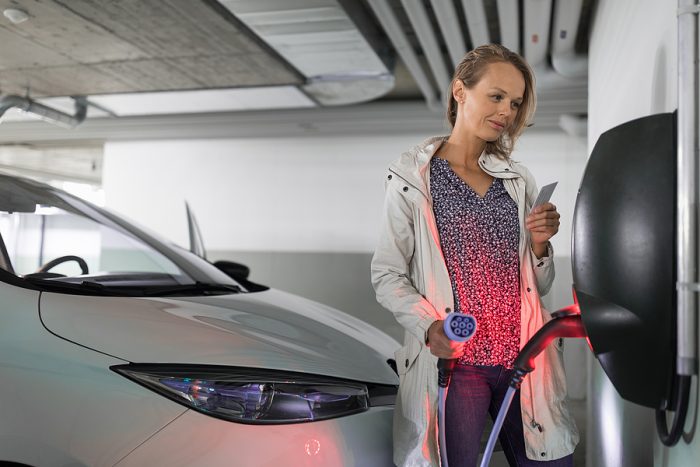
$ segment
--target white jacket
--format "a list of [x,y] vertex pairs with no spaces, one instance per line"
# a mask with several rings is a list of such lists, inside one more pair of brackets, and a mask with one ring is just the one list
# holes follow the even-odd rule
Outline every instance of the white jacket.
[[[437,359],[424,343],[425,332],[434,320],[443,319],[454,307],[450,277],[442,254],[429,188],[430,160],[446,137],[433,137],[403,155],[390,166],[386,178],[386,191],[382,231],[371,265],[372,281],[379,303],[394,314],[397,320],[406,330],[404,344],[395,354],[400,383],[394,418],[394,462],[400,466],[439,466],[437,435]],[[560,340],[555,341],[535,359],[535,370],[526,376],[521,386],[520,399],[527,458],[538,460],[554,460],[572,453],[579,439],[577,428],[565,404],[566,386]],[[551,316],[540,302],[540,296],[548,292],[554,277],[551,246],[547,257],[537,259],[530,249],[529,233],[523,223],[538,192],[531,173],[520,164],[483,153],[479,160],[480,167],[493,177],[501,178],[508,193],[517,204],[520,224],[521,348]]]

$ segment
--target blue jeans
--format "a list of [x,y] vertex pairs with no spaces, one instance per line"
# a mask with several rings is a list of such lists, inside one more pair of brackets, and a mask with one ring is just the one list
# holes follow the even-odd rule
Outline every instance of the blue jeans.
[[[454,370],[446,398],[445,425],[446,447],[450,467],[473,467],[477,465],[480,448],[480,443],[486,422],[487,413],[495,420],[508,387],[513,371],[500,366],[473,366],[456,364]],[[550,461],[541,461],[531,460],[526,457],[519,396],[521,392],[517,390],[498,437],[510,466],[555,467],[573,467],[573,455]]]

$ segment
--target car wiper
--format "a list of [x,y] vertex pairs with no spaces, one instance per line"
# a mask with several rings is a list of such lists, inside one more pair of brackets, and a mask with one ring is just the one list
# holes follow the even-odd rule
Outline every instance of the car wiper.
[[108,285],[95,281],[70,282],[53,279],[44,279],[33,277],[25,277],[26,280],[48,291],[64,292],[68,291],[79,294],[84,294],[110,296],[146,296],[193,295],[202,295],[236,293],[240,293],[244,290],[236,285],[198,282],[187,284],[167,286],[129,285]]
[[198,281],[192,284],[187,284],[172,286],[143,288],[143,296],[150,296],[185,295],[192,293],[206,295],[212,294],[239,293],[243,292],[242,288],[236,285],[230,284],[206,283]]
[[68,291],[80,294],[112,296],[130,296],[134,294],[128,291],[130,290],[108,287],[101,283],[92,281],[70,282],[53,279],[45,279],[34,277],[24,277],[24,280],[36,285],[47,291],[51,291],[64,292]]

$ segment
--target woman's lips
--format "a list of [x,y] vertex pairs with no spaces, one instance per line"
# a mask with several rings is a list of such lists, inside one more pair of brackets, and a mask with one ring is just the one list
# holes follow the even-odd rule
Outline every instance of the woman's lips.
[[502,124],[502,123],[490,120],[488,120],[489,124],[493,127],[492,128],[499,130],[503,130],[505,126],[505,124]]

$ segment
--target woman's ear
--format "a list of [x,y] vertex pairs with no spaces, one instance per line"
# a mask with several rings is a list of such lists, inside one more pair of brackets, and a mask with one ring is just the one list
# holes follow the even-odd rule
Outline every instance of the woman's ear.
[[459,79],[455,79],[452,84],[452,93],[453,97],[458,103],[463,104],[465,99],[465,93],[464,83]]

